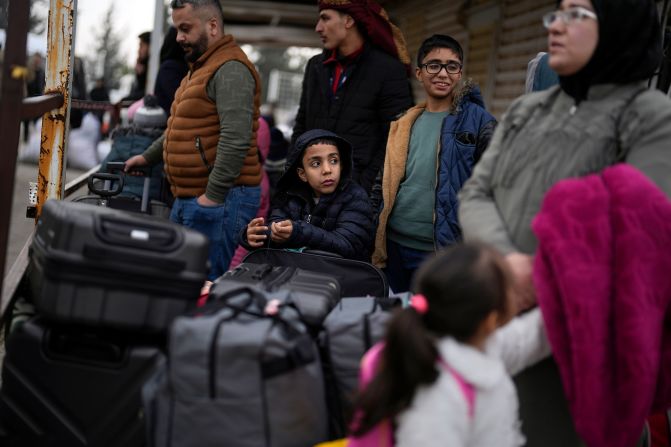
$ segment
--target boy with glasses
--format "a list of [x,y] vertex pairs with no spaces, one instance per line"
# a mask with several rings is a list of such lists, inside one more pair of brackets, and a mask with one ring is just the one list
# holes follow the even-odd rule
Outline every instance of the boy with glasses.
[[479,89],[469,81],[462,82],[463,51],[459,43],[450,36],[434,35],[423,42],[418,53],[415,75],[426,91],[426,102],[409,109],[405,115],[391,125],[387,145],[382,190],[384,206],[379,218],[373,263],[385,268],[393,292],[408,291],[415,270],[429,254],[461,240],[461,231],[457,218],[457,193],[470,174],[488,144],[496,124],[495,118],[485,110]]

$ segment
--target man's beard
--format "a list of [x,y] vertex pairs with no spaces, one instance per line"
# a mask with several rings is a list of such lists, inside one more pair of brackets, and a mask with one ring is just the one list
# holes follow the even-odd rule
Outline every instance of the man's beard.
[[208,41],[207,36],[204,31],[200,36],[197,41],[192,44],[181,45],[185,50],[190,47],[191,51],[185,55],[187,62],[193,63],[199,59],[206,51],[208,46]]

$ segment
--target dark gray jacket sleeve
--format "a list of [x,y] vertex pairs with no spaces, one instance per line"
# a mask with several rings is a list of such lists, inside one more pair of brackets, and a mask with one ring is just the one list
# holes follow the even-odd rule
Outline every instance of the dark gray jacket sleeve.
[[486,150],[475,167],[472,176],[465,183],[459,194],[459,221],[465,241],[479,241],[490,244],[506,255],[519,250],[515,247],[494,201],[491,182],[494,169],[497,163],[506,126],[504,121],[498,125]]
[[142,155],[147,161],[149,165],[153,165],[157,164],[162,161],[163,153],[163,144],[165,137],[165,133],[158,138],[144,151]]
[[480,128],[475,151],[474,156],[474,163],[478,162],[482,156],[485,150],[488,146],[492,138],[497,125],[497,121],[495,120],[490,121]]
[[625,161],[640,170],[649,178],[671,199],[671,140],[671,100],[660,92],[655,90],[640,95],[631,105],[621,121],[625,123],[621,131],[621,140],[622,148],[625,152]]
[[253,75],[245,65],[237,61],[229,61],[221,66],[207,84],[207,94],[216,104],[220,125],[220,131],[215,164],[210,174],[206,191],[206,195],[209,199],[222,204],[235,180],[239,175],[252,138],[253,126],[255,82]]

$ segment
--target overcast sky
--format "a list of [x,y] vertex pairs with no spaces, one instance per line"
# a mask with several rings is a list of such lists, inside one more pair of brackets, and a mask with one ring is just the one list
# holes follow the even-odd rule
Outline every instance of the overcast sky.
[[114,3],[115,18],[114,23],[114,29],[124,36],[121,51],[130,65],[133,65],[137,54],[138,40],[137,36],[144,31],[149,31],[153,28],[155,0],[78,0],[76,40],[76,55],[91,55],[95,46],[94,37],[110,4]]
[[[138,35],[145,31],[149,31],[153,28],[155,0],[77,0],[77,20],[75,52],[79,56],[88,56],[93,53],[95,45],[95,36],[102,23],[103,18],[110,5],[114,2],[114,28],[123,38],[121,52],[130,66],[134,66],[138,44]],[[29,46],[29,52],[38,51],[44,52],[46,48],[46,31],[39,39],[32,37]],[[46,18],[46,9],[41,14]]]

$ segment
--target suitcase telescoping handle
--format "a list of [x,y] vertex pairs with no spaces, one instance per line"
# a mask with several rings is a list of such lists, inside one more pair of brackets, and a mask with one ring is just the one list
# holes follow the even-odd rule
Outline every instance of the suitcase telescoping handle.
[[[128,174],[135,176],[144,177],[143,186],[143,190],[141,198],[141,204],[140,211],[143,213],[149,213],[149,202],[151,181],[152,167],[150,166],[145,166],[139,167],[140,166],[131,168]],[[126,176],[125,167],[125,162],[107,162],[107,170],[112,173],[117,173],[122,176]]]

